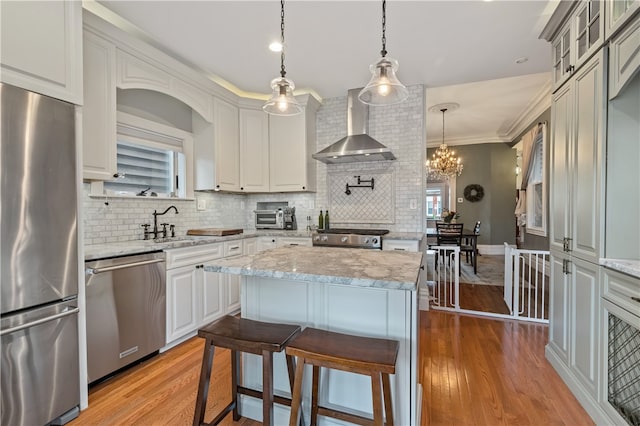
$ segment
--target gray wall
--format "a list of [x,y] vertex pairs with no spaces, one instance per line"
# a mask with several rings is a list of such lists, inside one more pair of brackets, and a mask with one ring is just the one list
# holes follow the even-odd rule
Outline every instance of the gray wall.
[[[532,127],[537,126],[539,122],[547,121],[547,127],[545,159],[546,175],[545,177],[547,214],[546,220],[547,226],[547,236],[550,230],[549,217],[549,178],[550,174],[551,128],[551,112],[550,108],[543,113],[520,134],[514,139],[513,144],[517,143],[525,133],[529,131]],[[524,249],[537,250],[549,250],[549,240],[548,236],[546,237],[526,233],[526,228],[524,228],[524,240],[520,247]]]
[[[457,204],[457,210],[460,215],[458,222],[464,222],[466,228],[471,228],[477,220],[481,221],[481,235],[478,240],[478,244],[485,245],[500,245],[504,242],[515,244],[515,217],[513,213],[515,208],[515,175],[516,151],[507,145],[501,144],[480,144],[456,146],[452,147],[462,159],[464,166],[461,176],[457,177],[456,190],[456,199],[463,197],[463,202]],[[482,200],[473,203],[464,199],[464,188],[470,184],[480,184],[484,190],[484,196]],[[431,157],[431,149],[427,154]]]

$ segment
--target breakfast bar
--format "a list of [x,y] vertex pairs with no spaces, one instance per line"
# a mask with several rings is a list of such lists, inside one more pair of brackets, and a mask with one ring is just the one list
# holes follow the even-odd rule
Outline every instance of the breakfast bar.
[[[241,313],[243,318],[261,321],[286,323],[360,336],[393,339],[399,342],[396,372],[391,378],[392,399],[395,424],[410,425],[417,424],[418,404],[418,327],[417,284],[420,278],[422,255],[418,253],[323,247],[298,247],[275,248],[252,255],[218,260],[205,267],[205,271],[242,275],[241,300]],[[372,395],[370,379],[365,376],[341,371],[323,370],[319,398],[320,405],[371,417],[372,413]],[[256,355],[245,354],[242,361],[244,386],[261,389],[262,363]],[[276,394],[291,396],[284,355],[277,353],[274,357],[274,388]],[[261,400],[243,396],[240,403],[240,415],[260,421],[262,413]],[[274,415],[276,424],[288,423],[289,407],[275,404]],[[303,412],[306,423],[309,419],[310,383],[305,383],[303,390]],[[330,419],[321,417],[318,424],[331,424]]]

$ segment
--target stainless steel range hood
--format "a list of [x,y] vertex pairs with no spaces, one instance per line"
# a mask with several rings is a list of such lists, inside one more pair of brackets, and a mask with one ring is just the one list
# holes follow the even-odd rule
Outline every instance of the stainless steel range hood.
[[347,136],[341,139],[317,153],[312,155],[313,158],[328,164],[373,161],[392,160],[396,159],[390,149],[367,134],[368,130],[369,107],[358,100],[357,96],[361,89],[352,89],[348,91],[347,108]]

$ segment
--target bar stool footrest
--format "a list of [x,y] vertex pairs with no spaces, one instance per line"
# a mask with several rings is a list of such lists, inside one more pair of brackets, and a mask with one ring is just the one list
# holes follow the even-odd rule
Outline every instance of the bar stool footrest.
[[227,405],[210,423],[203,422],[202,421],[201,426],[215,426],[221,422],[227,415],[228,413],[232,412],[236,405],[236,401],[233,401]]
[[337,419],[360,425],[367,426],[374,426],[374,420],[369,418],[336,410],[325,407],[319,406],[318,409],[318,415],[320,415]]
[[[237,386],[237,393],[260,399],[262,398],[262,392],[257,390],[241,386]],[[291,399],[282,396],[274,395],[273,398],[275,403],[291,407]]]

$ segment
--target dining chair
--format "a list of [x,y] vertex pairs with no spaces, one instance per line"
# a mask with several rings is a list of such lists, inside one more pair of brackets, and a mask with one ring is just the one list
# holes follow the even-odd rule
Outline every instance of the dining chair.
[[[437,238],[437,246],[454,246],[461,247],[462,239],[462,235],[464,224],[462,223],[454,223],[436,222]],[[435,263],[437,268],[438,260],[438,256],[436,255]]]
[[462,239],[461,249],[461,253],[465,253],[466,261],[468,264],[470,261],[470,257],[472,263],[474,267],[474,275],[477,271],[477,258],[478,254],[477,247],[477,237],[480,233],[481,221],[477,221],[474,227],[473,232],[476,237],[466,238]]

